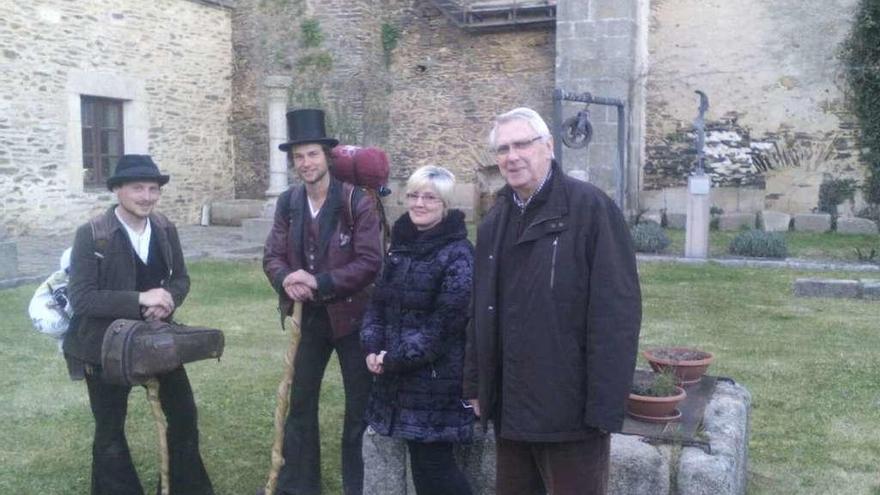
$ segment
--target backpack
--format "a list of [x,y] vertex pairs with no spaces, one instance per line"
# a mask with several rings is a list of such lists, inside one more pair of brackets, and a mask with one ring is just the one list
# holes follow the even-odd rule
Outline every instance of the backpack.
[[[31,299],[28,308],[28,312],[35,330],[58,340],[59,348],[74,318],[73,310],[67,295],[67,288],[69,280],[70,259],[72,248],[67,248],[62,254],[60,262],[60,269],[54,272],[43,282],[39,285]],[[100,221],[100,216],[89,220],[95,244],[95,254],[102,257],[109,235],[109,229],[105,222]]]
[[351,188],[345,210],[346,219],[350,233],[354,232],[353,210],[363,194],[367,194],[373,199],[380,217],[380,228],[381,244],[384,252],[390,241],[390,228],[381,198],[390,195],[391,191],[388,187],[390,168],[386,153],[382,149],[374,147],[363,147],[348,145],[338,145],[331,150],[333,165],[330,169],[331,174],[340,181],[356,186]]

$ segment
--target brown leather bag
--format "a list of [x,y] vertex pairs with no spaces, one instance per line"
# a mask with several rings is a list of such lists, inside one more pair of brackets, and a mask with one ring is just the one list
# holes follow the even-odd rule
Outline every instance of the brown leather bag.
[[119,319],[110,324],[105,334],[102,345],[102,377],[108,383],[131,386],[143,384],[150,378],[173,370],[185,363],[212,358],[219,358],[222,354],[224,346],[224,336],[221,330],[201,327],[192,327],[159,321],[150,321]]

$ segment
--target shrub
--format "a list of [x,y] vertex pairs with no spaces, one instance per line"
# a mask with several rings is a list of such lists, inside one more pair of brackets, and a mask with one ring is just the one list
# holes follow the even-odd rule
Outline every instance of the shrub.
[[656,223],[652,222],[635,224],[630,230],[634,248],[636,252],[640,252],[657,253],[662,251],[671,243],[663,228]]
[[847,101],[859,124],[860,132],[861,160],[866,165],[865,180],[862,188],[867,202],[880,205],[880,2],[873,0],[861,0],[856,9],[852,30],[843,45],[842,55],[845,62],[845,74],[849,89]]
[[855,192],[858,187],[856,180],[851,178],[843,179],[838,178],[836,179],[829,179],[824,181],[820,184],[819,191],[818,210],[835,216],[838,214],[837,207],[840,204],[848,200],[853,201]]
[[631,387],[631,392],[639,395],[651,397],[669,397],[677,394],[676,377],[672,368],[666,368],[659,372],[652,373],[652,379],[641,381],[635,379]]
[[739,233],[731,242],[729,248],[729,252],[736,255],[754,257],[781,258],[785,258],[787,254],[786,238],[780,233],[774,232],[766,232],[759,230],[752,229]]
[[719,230],[720,221],[720,217],[725,211],[721,208],[714,205],[710,207],[710,230],[716,231]]

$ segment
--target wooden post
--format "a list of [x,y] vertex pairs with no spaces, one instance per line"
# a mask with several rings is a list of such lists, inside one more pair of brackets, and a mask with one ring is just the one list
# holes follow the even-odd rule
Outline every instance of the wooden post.
[[147,397],[156,423],[160,461],[160,473],[161,495],[170,495],[170,466],[167,439],[167,421],[161,406],[159,395],[159,383],[157,378],[151,378],[145,384],[147,392]]
[[284,374],[277,390],[277,403],[274,418],[275,431],[271,454],[271,466],[265,489],[265,495],[274,495],[280,469],[284,463],[282,452],[284,432],[284,425],[289,408],[290,391],[295,371],[295,359],[301,336],[302,303],[296,301],[293,312],[289,346],[284,360],[285,364]]

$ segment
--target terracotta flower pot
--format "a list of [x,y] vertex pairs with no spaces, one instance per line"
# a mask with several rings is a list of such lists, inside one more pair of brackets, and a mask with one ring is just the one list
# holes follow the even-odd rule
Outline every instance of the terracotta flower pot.
[[699,382],[715,357],[712,353],[692,348],[682,347],[661,347],[643,350],[643,355],[654,371],[659,372],[666,368],[672,368],[679,384],[683,386],[688,386]]
[[643,421],[656,422],[662,422],[673,421],[679,418],[681,414],[677,409],[677,405],[686,398],[687,394],[682,387],[676,385],[676,394],[671,396],[657,397],[635,394],[637,393],[630,393],[627,403],[627,412],[632,416]]

